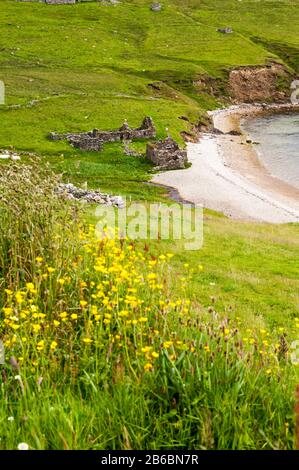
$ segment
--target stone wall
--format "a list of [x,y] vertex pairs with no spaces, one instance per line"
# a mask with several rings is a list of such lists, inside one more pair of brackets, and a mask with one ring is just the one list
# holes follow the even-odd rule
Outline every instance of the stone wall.
[[150,117],[145,117],[140,127],[132,130],[126,122],[118,130],[108,131],[103,131],[96,129],[83,133],[70,133],[64,134],[50,133],[49,138],[54,141],[59,140],[68,140],[71,145],[82,150],[91,150],[98,151],[102,149],[103,143],[110,142],[126,141],[136,139],[147,139],[156,137],[156,129],[152,120]]
[[102,141],[101,141],[97,138],[95,138],[87,136],[80,136],[80,138],[76,137],[70,137],[68,140],[69,142],[72,146],[81,150],[90,151],[101,151],[103,147]]
[[169,137],[163,141],[159,141],[156,143],[151,143],[147,145],[147,150],[146,154],[148,159],[154,164],[156,170],[161,170],[184,169],[188,161],[187,156],[186,150],[180,149],[178,144],[170,137]]

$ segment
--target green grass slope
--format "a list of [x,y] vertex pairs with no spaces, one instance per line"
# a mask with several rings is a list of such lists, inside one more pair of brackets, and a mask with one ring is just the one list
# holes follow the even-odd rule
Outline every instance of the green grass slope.
[[[200,77],[210,77],[225,81],[229,69],[241,65],[263,64],[268,60],[287,60],[288,50],[299,51],[298,20],[295,14],[298,1],[260,2],[230,0],[220,1],[163,1],[163,11],[155,13],[150,10],[149,0],[124,1],[115,6],[106,6],[93,1],[71,5],[47,5],[36,2],[17,2],[13,0],[1,0],[0,9],[1,46],[0,51],[0,78],[6,84],[6,105],[0,107],[2,125],[0,131],[0,148],[12,146],[18,150],[35,152],[44,156],[69,178],[81,181],[88,180],[90,185],[139,198],[154,196],[158,191],[142,184],[148,177],[148,165],[141,159],[135,160],[124,157],[120,146],[106,147],[102,155],[83,154],[71,148],[65,143],[53,143],[46,139],[49,131],[82,131],[96,127],[106,129],[119,127],[126,117],[132,126],[139,125],[144,115],[151,115],[157,124],[159,138],[165,136],[167,127],[182,144],[180,132],[191,130],[188,121],[179,118],[183,116],[195,124],[202,120],[206,110],[217,106],[217,100],[206,92],[198,93],[192,83]],[[236,32],[232,35],[221,35],[215,29],[231,24]],[[159,90],[148,85],[154,82],[160,82]]]

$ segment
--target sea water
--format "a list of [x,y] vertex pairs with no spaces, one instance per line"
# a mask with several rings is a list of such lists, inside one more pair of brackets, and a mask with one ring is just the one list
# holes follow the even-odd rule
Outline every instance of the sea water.
[[259,156],[260,160],[270,173],[272,175],[281,179],[298,188],[299,188],[299,113],[284,114],[262,117],[257,117],[244,122],[242,126],[253,142],[258,142],[258,144],[254,144]]

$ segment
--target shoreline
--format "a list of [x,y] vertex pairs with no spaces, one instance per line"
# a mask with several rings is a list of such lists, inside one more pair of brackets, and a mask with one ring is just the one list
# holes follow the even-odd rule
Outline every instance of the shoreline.
[[[220,212],[231,218],[242,220],[275,223],[299,222],[299,189],[271,175],[261,162],[253,145],[246,143],[248,137],[242,128],[242,121],[260,115],[290,112],[299,112],[299,106],[289,104],[277,105],[250,105],[244,104],[209,112],[216,133],[204,133],[197,144],[187,144],[188,158],[192,165],[189,169],[170,171],[156,174],[151,182],[174,188],[183,200]],[[227,134],[231,132],[241,135]]]

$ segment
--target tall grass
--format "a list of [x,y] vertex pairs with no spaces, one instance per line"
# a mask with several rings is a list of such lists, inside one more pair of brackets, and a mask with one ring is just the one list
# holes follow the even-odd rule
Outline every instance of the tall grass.
[[[65,257],[72,245],[66,242],[72,231],[74,215],[72,208],[63,201],[57,194],[56,189],[60,178],[54,175],[47,166],[42,166],[38,160],[32,160],[29,164],[23,165],[16,163],[1,167],[0,180],[0,279],[8,286],[12,285],[17,286],[34,279],[36,258],[41,257],[45,259],[54,260],[61,265],[65,262]],[[61,230],[64,232],[62,237]]]
[[[182,289],[174,289],[171,254],[154,256],[147,247],[129,241],[98,238],[93,226],[79,227],[70,216],[70,208],[57,198],[55,190],[56,179],[49,173],[42,177],[35,166],[12,165],[5,169],[0,181],[7,182],[0,202],[3,222],[1,229],[1,278],[2,290],[0,334],[5,346],[6,363],[1,367],[0,412],[0,449],[14,449],[22,441],[35,449],[294,449],[295,424],[294,403],[295,367],[289,361],[287,346],[279,334],[265,330],[244,329],[242,323],[213,308],[206,312],[194,307]],[[13,184],[9,189],[10,175],[14,176]]]

